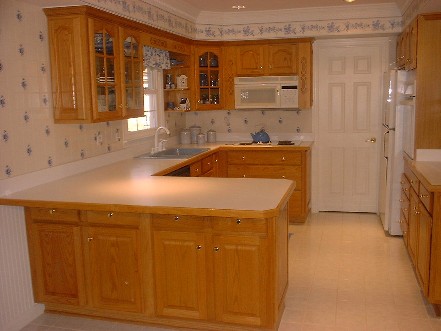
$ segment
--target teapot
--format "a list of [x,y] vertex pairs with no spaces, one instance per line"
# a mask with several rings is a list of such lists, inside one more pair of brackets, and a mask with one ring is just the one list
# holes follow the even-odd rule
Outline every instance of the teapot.
[[268,134],[267,134],[263,128],[260,131],[253,134],[254,133],[251,133],[252,139],[253,137],[253,142],[258,143],[268,143],[270,142],[270,138]]

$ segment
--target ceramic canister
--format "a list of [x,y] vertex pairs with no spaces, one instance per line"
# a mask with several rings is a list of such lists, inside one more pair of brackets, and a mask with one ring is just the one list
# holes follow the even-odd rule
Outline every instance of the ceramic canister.
[[196,144],[197,142],[197,136],[200,132],[201,134],[201,127],[199,126],[194,125],[189,128],[190,129],[191,141],[192,144]]
[[216,142],[216,131],[215,131],[211,129],[207,131],[207,142],[212,143]]
[[197,136],[197,144],[200,145],[204,144],[205,142],[205,134],[201,133],[200,132]]
[[183,129],[180,134],[180,140],[181,144],[190,144],[191,142],[191,134],[189,129]]

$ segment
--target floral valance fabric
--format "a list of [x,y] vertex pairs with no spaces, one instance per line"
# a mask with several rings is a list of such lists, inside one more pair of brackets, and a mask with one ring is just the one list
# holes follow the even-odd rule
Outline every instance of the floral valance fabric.
[[170,59],[169,52],[164,50],[155,48],[148,46],[144,46],[144,66],[149,67],[157,69],[170,69]]

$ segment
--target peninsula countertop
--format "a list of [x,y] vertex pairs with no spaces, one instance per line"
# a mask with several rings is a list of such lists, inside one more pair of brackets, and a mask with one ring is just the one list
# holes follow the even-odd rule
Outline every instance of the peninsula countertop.
[[[294,190],[295,184],[292,180],[280,179],[185,177],[151,176],[161,170],[176,166],[185,160],[171,159],[142,159],[132,158],[61,179],[11,194],[0,197],[0,204],[52,208],[68,208],[88,210],[106,210],[148,213],[160,213],[181,212],[185,209],[186,213],[208,216],[228,216],[234,210],[236,215],[242,217],[271,217],[276,215],[281,203],[285,202]],[[216,149],[225,144],[215,144],[209,149]]]

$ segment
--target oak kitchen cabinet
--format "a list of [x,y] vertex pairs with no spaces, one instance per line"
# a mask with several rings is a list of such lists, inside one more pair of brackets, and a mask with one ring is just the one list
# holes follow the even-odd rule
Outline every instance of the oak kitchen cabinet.
[[225,68],[224,69],[224,81],[233,86],[227,86],[224,90],[224,95],[225,107],[228,109],[234,108],[234,77],[239,76],[293,75],[299,76],[299,84],[298,88],[299,96],[299,109],[310,109],[312,105],[312,39],[304,38],[306,39],[289,39],[276,41],[272,40],[226,42],[223,48]]
[[310,192],[310,150],[297,150],[279,149],[275,147],[270,147],[271,151],[267,149],[263,150],[264,147],[257,147],[257,150],[253,149],[229,150],[227,154],[227,177],[234,178],[234,177],[269,178],[284,178],[296,181],[296,187],[289,201],[289,213],[290,221],[297,222],[304,222],[309,214]]
[[414,93],[416,97],[414,101],[415,106],[414,131],[414,149],[441,149],[441,130],[439,130],[440,122],[441,104],[439,101],[441,98],[441,77],[435,68],[438,68],[441,58],[441,13],[420,14],[414,19],[410,25],[405,28],[402,34],[398,39],[397,47],[398,57],[397,61],[400,62],[400,68],[409,70],[409,77],[416,81]]
[[222,47],[203,45],[197,45],[194,47],[195,73],[195,85],[196,103],[195,110],[208,110],[223,109],[223,97],[222,93],[223,83],[223,77],[222,73],[223,67]]
[[[194,77],[194,73],[192,57],[191,55],[174,52],[170,52],[171,68],[164,70],[164,76],[163,81],[164,85],[164,110],[174,110],[174,108],[169,106],[173,103],[174,107],[179,109],[181,99],[189,99],[191,108],[194,103],[194,99],[192,95],[192,90],[191,86],[193,85]],[[186,82],[186,86],[182,85],[177,81],[182,79]],[[168,79],[171,79],[172,86],[168,85]]]
[[143,63],[142,48],[140,44],[140,32],[129,29],[116,23],[112,15],[86,7],[44,8],[48,23],[53,97],[54,107],[54,118],[56,123],[86,123],[107,121],[132,117],[143,116]]
[[26,209],[26,221],[28,241],[34,296],[36,302],[41,302],[77,306],[84,306],[86,302],[86,297],[81,240],[80,218],[78,210],[39,208]]
[[441,287],[440,268],[439,264],[440,258],[441,239],[439,234],[441,230],[441,192],[432,190],[424,178],[415,168],[410,160],[405,159],[405,164],[404,173],[402,177],[402,192],[406,193],[401,195],[401,214],[408,219],[409,224],[406,235],[407,239],[407,248],[414,267],[415,273],[424,295],[430,303],[434,305],[438,313],[441,302]]
[[143,232],[142,216],[137,214],[72,210],[66,209],[31,208],[26,210],[26,218],[28,233],[30,258],[35,297],[36,301],[54,305],[86,307],[108,311],[129,312],[139,312],[143,311],[142,298],[144,293],[142,280],[143,272],[142,244],[145,240]]
[[[213,319],[220,322],[256,326],[263,326],[272,318],[268,305],[268,286],[274,282],[275,278],[267,273],[270,261],[267,251],[271,247],[267,236],[272,226],[270,220],[226,217],[191,217],[183,215],[154,215],[152,224],[154,241],[155,279],[157,297],[156,310],[159,315],[195,319]],[[287,270],[281,270],[277,277],[277,285],[286,284]],[[277,227],[285,233],[288,221],[278,220]],[[270,300],[281,300],[279,296]]]
[[246,45],[238,46],[236,50],[237,62],[237,76],[260,75],[278,75],[282,74],[287,75],[293,75],[298,73],[297,67],[298,49],[297,44],[277,44],[273,45],[270,44],[266,45]]
[[196,326],[184,321],[195,320],[222,324],[212,329],[221,330],[228,325],[233,330],[239,330],[241,326],[271,329],[281,316],[288,278],[287,258],[288,222],[286,201],[278,216],[265,218],[231,217],[166,214],[146,214],[40,208],[26,208],[31,266],[36,301],[44,303],[49,310],[113,318],[117,312],[119,319],[168,324],[167,319],[173,319],[170,325],[177,325],[176,318],[184,320],[183,326]]

